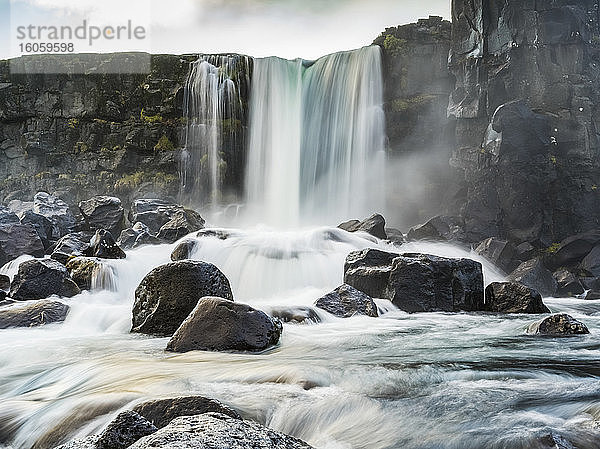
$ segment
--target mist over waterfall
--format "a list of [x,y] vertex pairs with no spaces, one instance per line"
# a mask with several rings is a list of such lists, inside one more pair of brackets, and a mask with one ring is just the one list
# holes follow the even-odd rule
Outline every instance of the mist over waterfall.
[[184,102],[184,110],[186,122],[185,137],[185,147],[182,154],[180,174],[183,195],[191,201],[215,205],[221,201],[225,174],[228,168],[223,154],[228,151],[235,151],[237,140],[243,137],[239,129],[243,114],[243,106],[240,85],[248,85],[248,80],[239,78],[247,76],[250,57],[238,55],[202,55],[192,65],[185,87]]
[[251,88],[250,115],[250,130],[246,176],[247,199],[250,210],[260,221],[275,225],[290,225],[313,220],[332,221],[361,216],[383,207],[383,174],[385,137],[382,92],[381,58],[379,47],[365,47],[357,50],[328,55],[314,62],[299,60],[291,61],[274,57],[255,60]]

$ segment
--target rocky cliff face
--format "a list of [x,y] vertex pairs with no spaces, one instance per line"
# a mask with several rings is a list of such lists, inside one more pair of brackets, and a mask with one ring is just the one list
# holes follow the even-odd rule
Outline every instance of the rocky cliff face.
[[530,241],[542,249],[570,234],[598,227],[600,223],[600,146],[598,138],[600,87],[600,42],[598,1],[588,0],[491,0],[453,0],[453,22],[450,67],[456,78],[456,86],[450,98],[448,112],[456,121],[456,145],[452,160],[452,165],[464,171],[467,188],[462,214],[465,219],[468,238],[473,241],[490,236],[500,236],[517,242]]

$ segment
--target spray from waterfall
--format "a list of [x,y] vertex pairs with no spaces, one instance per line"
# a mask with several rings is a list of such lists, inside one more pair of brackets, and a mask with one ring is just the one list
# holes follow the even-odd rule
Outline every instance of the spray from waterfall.
[[186,122],[185,139],[185,147],[182,153],[180,173],[182,195],[190,202],[216,206],[221,202],[224,182],[228,172],[240,171],[240,167],[228,167],[228,160],[232,165],[241,158],[242,154],[233,154],[243,141],[242,122],[244,115],[243,91],[249,83],[249,74],[250,58],[239,55],[202,55],[193,64],[185,86],[184,103],[184,110]]
[[382,208],[384,195],[384,149],[385,141],[381,57],[379,47],[365,47],[358,50],[336,53],[311,62],[298,59],[293,61],[273,57],[255,60],[251,88],[249,147],[246,171],[246,195],[252,218],[273,225],[293,225],[314,221],[328,222],[364,216]]

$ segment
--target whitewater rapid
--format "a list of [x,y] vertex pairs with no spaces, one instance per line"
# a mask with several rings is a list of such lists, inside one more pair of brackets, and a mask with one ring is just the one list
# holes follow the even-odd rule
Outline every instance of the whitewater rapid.
[[[110,261],[114,291],[96,289],[67,300],[72,309],[65,322],[40,328],[2,330],[0,341],[0,443],[15,449],[48,448],[71,437],[88,435],[102,428],[118,411],[144,399],[194,394],[215,398],[238,409],[243,416],[303,439],[320,449],[348,448],[381,449],[535,448],[539,437],[555,431],[583,449],[598,448],[600,411],[600,302],[571,299],[544,299],[552,311],[565,311],[588,324],[591,335],[554,340],[528,337],[523,332],[536,316],[432,313],[410,315],[395,309],[389,302],[377,301],[388,311],[379,318],[357,317],[341,320],[318,310],[322,323],[310,325],[286,324],[280,344],[262,354],[195,352],[175,355],[164,351],[168,339],[129,334],[134,291],[142,277],[154,267],[167,262],[174,245],[146,246],[127,253],[127,259]],[[317,298],[342,283],[344,258],[353,250],[369,247],[398,251],[418,251],[446,256],[475,258],[483,263],[486,283],[502,279],[502,274],[484,260],[462,249],[444,244],[413,243],[396,249],[367,235],[351,234],[332,227],[283,232],[266,229],[228,230],[227,240],[203,236],[192,258],[214,263],[229,277],[236,300],[267,311],[275,307],[311,306]]]

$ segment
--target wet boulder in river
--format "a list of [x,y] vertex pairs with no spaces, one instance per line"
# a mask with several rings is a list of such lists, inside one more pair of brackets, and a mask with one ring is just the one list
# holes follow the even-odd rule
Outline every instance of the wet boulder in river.
[[133,325],[132,332],[136,332],[164,336],[171,336],[194,309],[199,300],[206,296],[217,296],[232,301],[233,297],[228,279],[218,268],[211,264],[200,261],[184,260],[163,265],[152,270],[141,282],[135,291],[135,302],[133,308]]
[[143,245],[156,245],[162,243],[156,236],[152,234],[147,226],[141,222],[137,222],[130,228],[123,230],[118,238],[117,243],[124,250],[136,248]]
[[163,226],[167,225],[159,238],[173,242],[191,232],[204,228],[204,220],[197,212],[187,209],[182,206],[159,199],[139,199],[134,202],[129,215],[129,219],[131,223],[141,222],[148,226],[150,233],[154,235],[160,234]]
[[158,239],[167,242],[172,243],[186,236],[187,235],[204,227],[204,219],[195,211],[187,209],[183,209],[175,212],[168,222],[165,223],[160,229],[157,235]]
[[102,268],[102,262],[100,258],[82,257],[76,257],[67,262],[66,267],[69,271],[71,277],[81,290],[89,290],[92,286],[94,276],[98,275]]
[[370,217],[362,221],[356,220],[352,220],[340,224],[338,228],[342,229],[348,232],[365,232],[374,236],[380,239],[387,239],[387,236],[385,228],[385,220],[383,216],[379,214],[375,214]]
[[527,333],[532,335],[551,336],[564,336],[588,334],[590,333],[586,325],[567,314],[563,313],[552,315],[530,325],[527,330]]
[[478,311],[483,310],[484,296],[482,267],[480,263],[469,259],[452,259],[424,254],[410,253],[401,255],[393,260],[391,268],[388,290],[388,297],[396,307],[407,312],[422,312],[443,311],[447,312],[468,311]]
[[347,318],[356,315],[364,315],[372,317],[378,317],[378,312],[377,307],[371,297],[349,285],[343,284],[331,292],[320,298],[316,301],[315,306],[341,318]]
[[58,198],[45,192],[39,192],[34,196],[33,207],[33,212],[41,215],[47,218],[52,224],[52,239],[56,240],[73,231],[76,221],[74,216],[65,202]]
[[40,257],[44,255],[44,246],[36,228],[31,224],[12,223],[0,226],[0,246],[3,260],[0,263],[2,265],[21,256],[26,254],[36,257]]
[[578,295],[583,294],[585,290],[580,280],[570,271],[566,269],[561,269],[552,274],[557,283],[557,290],[554,296],[561,297],[565,297]]
[[43,299],[53,295],[65,297],[71,297],[79,293],[80,290],[76,283],[72,280],[65,266],[53,259],[35,259],[23,262],[19,265],[17,274],[15,275],[11,285],[10,297],[14,299],[23,301],[26,300]]
[[282,326],[278,319],[270,317],[266,314],[247,305],[233,302],[227,299],[215,297],[205,297],[200,300],[195,308],[176,331],[169,342],[166,349],[175,352],[185,352],[195,350],[222,351],[248,351],[255,352],[264,350],[276,344],[279,340],[282,330]]
[[387,252],[370,248],[364,250],[351,252],[346,259],[344,269],[344,282],[361,291],[373,298],[384,298],[388,297],[388,285],[392,261],[400,254]]
[[312,307],[302,306],[289,306],[287,307],[276,307],[271,309],[270,316],[276,318],[285,323],[304,324],[312,324],[319,323],[321,320],[319,316]]
[[515,261],[516,250],[510,242],[492,237],[480,242],[475,248],[475,252],[488,260],[506,272],[511,272],[517,267],[519,263]]
[[527,314],[550,313],[550,310],[544,305],[541,295],[537,291],[517,282],[494,282],[486,287],[485,294],[485,311],[501,313],[522,313]]
[[34,301],[19,302],[9,305],[0,307],[0,329],[20,327],[35,327],[64,321],[69,311],[69,306],[58,301],[46,300]]
[[172,252],[170,257],[172,261],[177,261],[182,260],[189,259],[198,244],[198,242],[194,240],[184,240],[176,246],[176,247]]
[[104,229],[110,232],[114,235],[118,235],[124,229],[124,210],[119,198],[107,196],[95,196],[79,203],[79,208],[86,223],[91,229]]
[[178,417],[168,425],[154,433],[137,441],[128,449],[209,449],[213,448],[242,449],[311,449],[311,446],[299,439],[277,432],[252,421],[241,420],[217,413],[206,413],[201,415]]
[[410,241],[422,240],[437,241],[441,241],[464,240],[464,223],[462,219],[458,217],[448,216],[435,216],[425,223],[414,227],[410,229],[407,235],[407,239]]
[[241,419],[240,415],[233,409],[215,400],[200,396],[185,396],[179,397],[151,400],[136,405],[133,410],[148,420],[158,428],[162,428],[168,425],[173,419],[183,416],[191,416],[211,412],[220,413],[237,419]]
[[87,255],[89,248],[89,237],[83,233],[79,232],[65,235],[57,242],[50,257],[58,261],[63,264],[67,263],[70,258]]

